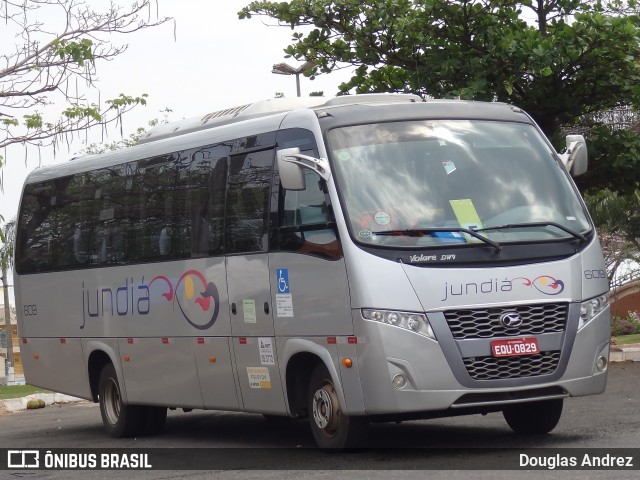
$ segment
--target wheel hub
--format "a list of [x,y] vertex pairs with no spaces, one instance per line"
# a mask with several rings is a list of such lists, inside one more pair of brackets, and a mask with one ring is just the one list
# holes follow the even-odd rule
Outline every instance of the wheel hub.
[[107,416],[110,423],[114,426],[118,421],[120,416],[121,404],[121,400],[118,387],[116,383],[112,380],[106,384],[105,389],[105,400],[104,404],[105,408],[105,412]]
[[319,428],[330,434],[334,433],[337,428],[339,420],[339,403],[336,396],[335,391],[330,385],[325,385],[316,391],[313,397],[312,410],[313,417],[316,424]]

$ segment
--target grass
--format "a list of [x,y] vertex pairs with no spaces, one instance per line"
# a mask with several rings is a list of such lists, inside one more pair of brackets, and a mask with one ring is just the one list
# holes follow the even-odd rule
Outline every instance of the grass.
[[621,345],[636,344],[640,343],[640,334],[635,334],[631,335],[625,335],[614,337],[612,337],[612,339],[616,345]]
[[50,393],[49,391],[41,388],[28,385],[16,385],[6,386],[2,385],[4,386],[0,386],[0,400],[22,397],[36,393]]

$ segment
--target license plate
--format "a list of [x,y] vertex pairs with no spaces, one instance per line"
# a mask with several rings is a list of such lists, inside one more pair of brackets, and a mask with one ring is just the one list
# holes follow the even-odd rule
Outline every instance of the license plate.
[[518,337],[520,338],[501,339],[493,340],[491,343],[491,349],[494,357],[505,357],[531,355],[537,354],[540,352],[537,340],[535,337]]

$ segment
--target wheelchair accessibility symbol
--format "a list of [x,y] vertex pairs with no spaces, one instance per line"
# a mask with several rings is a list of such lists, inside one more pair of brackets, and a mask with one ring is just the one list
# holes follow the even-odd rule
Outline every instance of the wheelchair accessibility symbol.
[[278,294],[289,294],[290,292],[289,282],[288,275],[288,269],[277,269],[277,286]]

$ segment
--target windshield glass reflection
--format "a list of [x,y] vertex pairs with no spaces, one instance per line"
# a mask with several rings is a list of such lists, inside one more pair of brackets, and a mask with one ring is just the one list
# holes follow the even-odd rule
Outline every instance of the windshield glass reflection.
[[479,239],[460,231],[461,227],[482,232],[482,236],[497,242],[554,240],[574,237],[570,232],[583,233],[591,229],[586,215],[561,165],[554,160],[552,152],[533,126],[525,124],[483,121],[451,121],[398,122],[344,127],[329,131],[329,141],[335,167],[335,175],[346,206],[346,212],[353,234],[359,241],[375,245],[412,247],[458,243],[478,243]]

